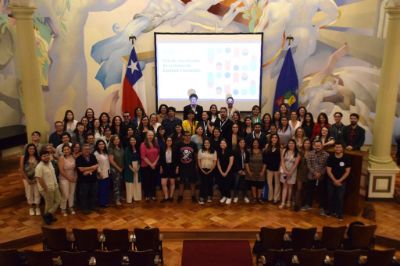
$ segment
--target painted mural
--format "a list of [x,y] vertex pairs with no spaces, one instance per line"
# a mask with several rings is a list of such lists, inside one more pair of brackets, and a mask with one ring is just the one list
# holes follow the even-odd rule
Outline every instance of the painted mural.
[[[264,32],[263,93],[263,111],[271,111],[276,82],[288,45],[286,37],[293,37],[292,48],[299,80],[303,80],[299,93],[300,103],[315,114],[323,111],[329,115],[341,110],[346,116],[354,111],[361,115],[361,124],[367,129],[367,142],[371,141],[371,130],[374,120],[375,104],[379,81],[385,30],[384,1],[376,0],[304,0],[300,1],[280,0],[200,0],[185,1],[177,0],[145,0],[139,1],[117,0],[95,0],[83,1],[61,0],[35,0],[37,11],[35,15],[36,47],[42,77],[41,81],[46,101],[46,114],[49,122],[62,118],[65,109],[71,109],[81,115],[87,106],[93,107],[97,113],[104,111],[119,113],[121,84],[128,55],[132,46],[128,37],[134,35],[137,39],[135,46],[141,60],[140,65],[143,70],[147,92],[147,111],[155,111],[154,57],[150,56],[154,51],[153,42],[153,31],[164,32]],[[8,8],[9,1],[3,0],[0,7],[0,109],[4,115],[0,118],[0,126],[23,123],[23,112],[20,104],[18,75],[15,64],[15,24]],[[394,136],[400,135],[400,121],[397,121]],[[395,120],[400,116],[400,110],[398,106]],[[361,44],[368,41],[368,50]]]

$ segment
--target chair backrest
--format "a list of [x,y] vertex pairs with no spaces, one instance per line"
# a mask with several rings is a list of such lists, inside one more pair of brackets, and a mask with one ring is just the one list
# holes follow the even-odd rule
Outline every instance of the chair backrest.
[[18,251],[16,250],[10,249],[8,250],[0,250],[0,265],[15,265],[17,266],[21,264],[21,263]]
[[54,228],[42,227],[43,237],[43,246],[45,250],[58,251],[66,251],[71,250],[71,246],[69,241],[67,239],[67,233],[65,228]]
[[151,250],[146,250],[144,251],[132,251],[127,253],[129,260],[129,265],[134,266],[154,266],[155,251]]
[[264,250],[266,250],[273,249],[278,250],[283,248],[284,238],[284,236],[286,232],[286,228],[282,227],[280,228],[272,228],[262,227],[260,230],[260,240],[262,244]]
[[110,229],[104,229],[103,232],[105,237],[105,241],[104,245],[106,249],[110,251],[115,250],[127,251],[130,247],[129,242],[129,233],[127,229],[114,230]]
[[136,228],[135,227],[134,232],[136,239],[135,244],[136,248],[138,251],[151,250],[158,251],[160,242],[160,232],[158,228]]
[[395,249],[387,249],[385,250],[369,250],[367,254],[367,262],[364,266],[377,266],[375,265],[384,266],[388,266],[392,265],[393,257],[395,253]]
[[315,227],[311,228],[293,228],[291,234],[292,243],[291,243],[293,250],[298,251],[302,249],[310,249],[313,247],[315,234],[317,229]]
[[93,254],[93,255],[96,260],[96,266],[100,266],[121,265],[122,259],[121,251],[117,250],[113,250],[115,251],[95,251]]
[[292,260],[294,253],[293,251],[289,250],[269,250],[263,251],[261,255],[265,257],[266,261],[266,266],[274,266],[278,265],[283,266],[291,266],[292,264]]
[[342,244],[347,226],[334,227],[324,226],[322,229],[321,246],[322,248],[326,248],[328,250],[336,250],[340,248]]
[[352,249],[369,249],[373,240],[374,236],[377,226],[375,225],[353,225],[351,228],[351,230],[349,226],[349,228],[348,234],[350,247]]
[[97,249],[99,249],[98,234],[98,230],[96,229],[78,229],[74,228],[73,230],[74,240],[75,238],[74,244],[76,249],[80,251],[93,251]]
[[29,266],[54,266],[52,252],[50,251],[23,251],[22,254],[26,259],[26,265]]
[[62,265],[84,266],[88,266],[89,264],[90,256],[91,258],[90,253],[84,251],[80,252],[73,252],[66,251],[62,251],[57,253],[57,255],[61,257]]
[[333,265],[336,266],[344,266],[342,265],[351,266],[358,266],[359,264],[359,259],[362,254],[362,251],[360,250],[337,250],[334,252],[334,256]]
[[327,253],[327,249],[310,249],[308,250],[304,249],[297,254],[297,255],[299,262],[298,266],[320,266],[324,265],[325,258]]

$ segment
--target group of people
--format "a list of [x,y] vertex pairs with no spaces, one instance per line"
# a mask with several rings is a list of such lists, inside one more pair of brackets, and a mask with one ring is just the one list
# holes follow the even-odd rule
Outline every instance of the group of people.
[[[190,187],[192,202],[203,204],[212,203],[215,187],[220,191],[220,204],[238,203],[240,196],[245,203],[258,203],[271,202],[279,205],[280,209],[293,207],[294,211],[311,209],[314,191],[318,191],[321,215],[334,215],[343,220],[343,199],[351,165],[348,157],[344,154],[344,150],[359,150],[364,143],[365,131],[358,124],[359,115],[350,114],[351,125],[344,126],[341,120],[343,115],[339,112],[334,114],[334,123],[330,125],[326,113],[320,113],[316,122],[304,106],[292,111],[284,103],[272,116],[268,113],[261,116],[260,106],[253,106],[249,116],[242,119],[240,112],[234,109],[234,99],[228,96],[227,107],[218,108],[213,103],[207,112],[197,103],[197,94],[189,96],[191,103],[184,108],[183,121],[175,116],[176,110],[173,106],[159,105],[158,112],[147,116],[142,108],[136,108],[132,119],[130,112],[124,112],[122,117],[116,115],[112,119],[105,111],[96,118],[94,109],[88,108],[80,121],[75,120],[74,113],[67,109],[63,121],[55,121],[55,131],[50,135],[48,144],[42,146],[40,132],[33,132],[20,162],[20,171],[23,177],[30,215],[42,215],[39,206],[41,195],[45,202],[43,218],[49,224],[56,220],[54,214],[60,206],[62,216],[75,215],[74,205],[78,205],[84,214],[102,207],[107,207],[112,200],[118,206],[124,200],[128,203],[141,200],[156,201],[156,187],[160,186],[163,193],[162,203],[174,201],[175,188],[178,184],[177,203],[182,202],[185,185]],[[331,155],[326,151],[331,147]],[[196,189],[199,183],[198,196]]]

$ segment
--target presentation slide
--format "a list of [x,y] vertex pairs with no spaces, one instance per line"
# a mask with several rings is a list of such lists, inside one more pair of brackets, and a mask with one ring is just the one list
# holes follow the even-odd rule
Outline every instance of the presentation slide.
[[253,105],[259,105],[261,97],[262,51],[262,34],[183,34],[155,33],[157,105],[164,104],[176,107],[178,111],[182,111],[184,106],[189,104],[189,92],[194,90],[199,98],[198,102],[207,111],[212,103],[219,107],[226,106],[226,96],[232,96],[235,100],[234,107],[240,111],[249,111]]

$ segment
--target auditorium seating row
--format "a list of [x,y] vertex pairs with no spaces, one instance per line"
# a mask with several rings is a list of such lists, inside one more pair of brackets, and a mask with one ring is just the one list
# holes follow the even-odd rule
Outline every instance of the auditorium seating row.
[[[0,256],[0,265],[12,265],[14,264],[5,263],[6,259],[15,261],[17,257],[20,265],[72,265],[74,266],[83,265],[154,265],[163,264],[162,237],[158,228],[136,228],[131,232],[126,229],[112,230],[114,229],[104,229],[101,233],[96,229],[80,229],[74,228],[70,235],[65,228],[56,228],[42,227],[43,239],[43,252],[33,252],[31,251],[19,252],[11,250],[2,252]],[[142,263],[150,261],[152,264],[144,264]],[[137,264],[139,260],[142,264]]]
[[[318,235],[316,227],[308,228],[293,228],[291,232],[287,232],[285,227],[277,228],[272,228],[262,227],[258,235],[252,252],[256,255],[258,264],[271,266],[280,265],[312,265],[319,266],[323,265],[354,266],[362,265],[375,266],[382,266],[399,265],[397,261],[394,257],[395,249],[381,250],[373,250],[374,244],[376,225],[366,225],[354,223],[347,228],[346,226],[332,227],[326,226],[322,228],[322,232]],[[376,264],[377,260],[381,263]]]

